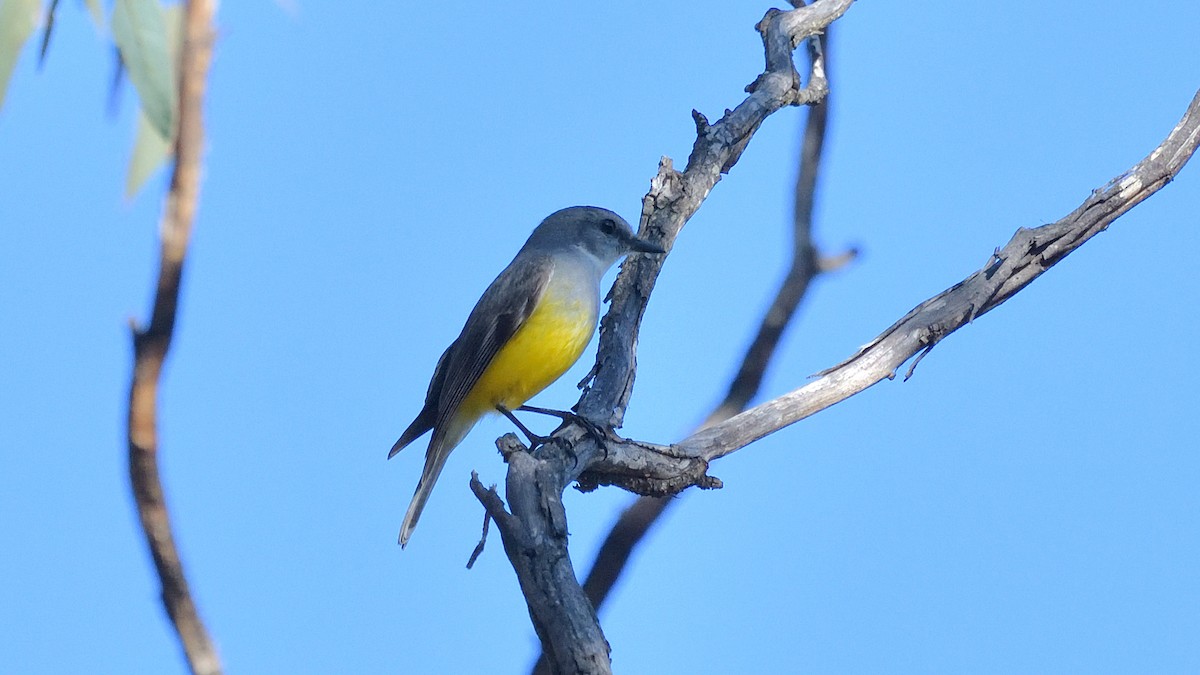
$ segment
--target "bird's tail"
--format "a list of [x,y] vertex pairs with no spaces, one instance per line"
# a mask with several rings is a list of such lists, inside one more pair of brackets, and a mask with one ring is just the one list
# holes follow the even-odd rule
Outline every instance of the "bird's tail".
[[454,419],[449,425],[446,434],[440,433],[440,429],[435,430],[426,454],[425,464],[414,495],[403,520],[399,536],[399,545],[405,547],[446,462],[451,452],[462,440],[474,425],[478,418],[467,421]]

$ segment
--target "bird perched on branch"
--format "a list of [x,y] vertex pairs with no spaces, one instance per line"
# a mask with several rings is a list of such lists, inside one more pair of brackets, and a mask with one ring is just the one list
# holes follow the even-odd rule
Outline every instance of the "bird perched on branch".
[[577,206],[556,211],[540,223],[509,265],[498,275],[476,304],[457,339],[447,348],[437,363],[422,409],[390,450],[389,459],[426,432],[432,430],[423,471],[401,527],[398,543],[405,547],[449,455],[485,413],[501,412],[532,438],[536,438],[511,413],[558,378],[576,362],[594,334],[599,313],[601,276],[621,257],[632,252],[664,254],[662,247],[637,237],[627,222],[614,212],[597,207]]

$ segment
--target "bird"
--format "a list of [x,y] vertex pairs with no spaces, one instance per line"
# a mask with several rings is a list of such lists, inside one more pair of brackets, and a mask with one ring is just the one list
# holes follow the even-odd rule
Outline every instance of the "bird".
[[575,206],[558,210],[541,221],[507,267],[490,284],[471,311],[461,331],[439,359],[430,382],[423,407],[390,450],[388,459],[432,429],[423,470],[400,529],[399,544],[405,548],[449,455],[483,416],[499,411],[534,439],[512,413],[568,370],[582,354],[595,332],[601,301],[599,284],[604,273],[621,258],[629,253],[665,254],[663,247],[636,236],[629,224],[615,212],[595,206]]

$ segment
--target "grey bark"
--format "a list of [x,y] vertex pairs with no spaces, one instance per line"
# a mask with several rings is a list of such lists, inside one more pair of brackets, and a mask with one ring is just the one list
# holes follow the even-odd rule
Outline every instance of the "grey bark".
[[[857,250],[851,249],[833,257],[821,257],[813,240],[813,215],[831,95],[809,108],[805,121],[793,194],[793,214],[791,228],[793,254],[789,268],[742,359],[741,364],[724,397],[707,416],[702,426],[716,424],[744,410],[760,389],[765,374],[785,330],[791,323],[814,278],[821,273],[842,267],[857,257]],[[602,543],[583,586],[586,595],[598,610],[625,569],[633,550],[677,500],[667,497],[641,496],[621,514]],[[823,58],[828,66],[830,26],[820,38],[810,41],[813,58]],[[549,673],[543,653],[534,668],[534,675]],[[798,6],[805,4],[797,0],[791,4]]]

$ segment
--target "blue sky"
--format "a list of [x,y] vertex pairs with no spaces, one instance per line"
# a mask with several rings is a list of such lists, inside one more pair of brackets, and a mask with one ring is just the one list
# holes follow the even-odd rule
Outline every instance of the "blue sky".
[[[669,1],[655,3],[376,5],[356,12],[339,3],[224,3],[207,108],[208,160],[176,340],[162,390],[163,470],[177,533],[196,597],[230,673],[524,672],[537,650],[525,606],[497,539],[471,572],[464,569],[483,515],[466,486],[471,469],[502,483],[505,468],[490,443],[508,425],[484,422],[453,455],[407,551],[394,540],[422,463],[421,447],[384,462],[388,448],[419,409],[434,363],[481,292],[546,213],[571,204],[601,204],[634,220],[661,154],[684,164],[693,136],[692,107],[714,118],[737,103],[763,63],[755,25],[767,4]],[[1006,304],[938,345],[908,383],[887,382],[713,465],[724,490],[686,493],[643,547],[601,615],[618,673],[1200,671],[1200,460],[1196,389],[1200,166],[1187,166],[1179,178]],[[1200,84],[1200,5],[1103,2],[857,3],[836,27],[831,64],[834,100],[816,235],[828,252],[861,245],[860,261],[815,285],[766,380],[764,397],[785,392],[853,352],[917,303],[975,271],[1018,228],[1056,220],[1153,149],[1176,123]],[[121,198],[137,103],[127,86],[115,119],[104,114],[113,56],[81,8],[65,3],[47,64],[38,73],[32,45],[16,69],[0,122],[0,537],[0,662],[7,673],[183,673],[128,495],[123,424],[130,353],[127,319],[147,317],[164,177],[130,203]],[[662,443],[681,438],[720,397],[784,268],[800,110],[772,116],[679,238],[648,308],[625,434]],[[628,493],[566,494],[576,567],[584,570]],[[591,351],[577,368],[533,402],[568,408]]]

